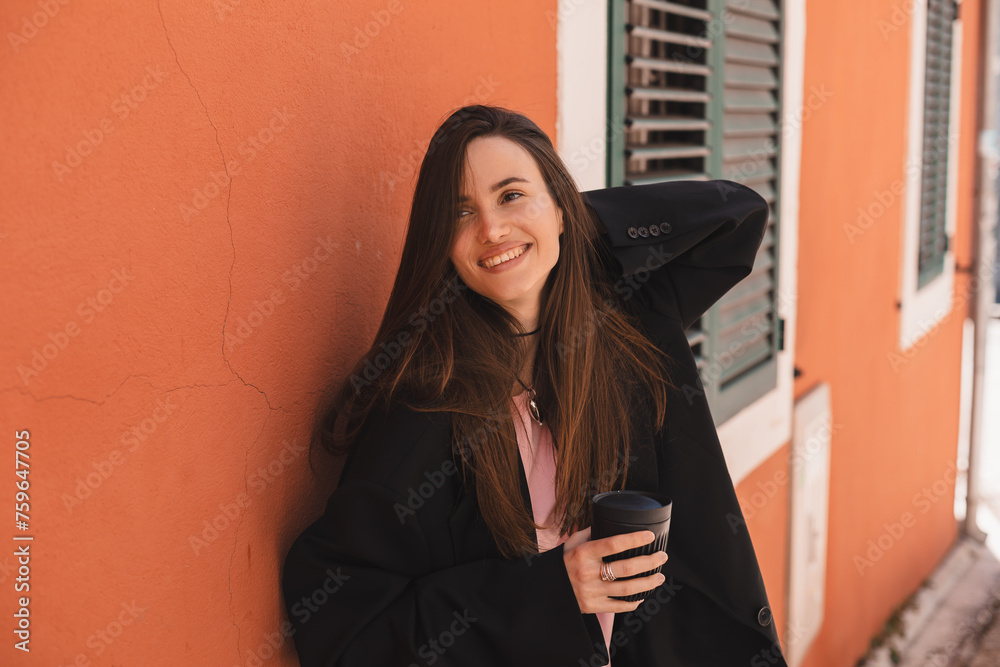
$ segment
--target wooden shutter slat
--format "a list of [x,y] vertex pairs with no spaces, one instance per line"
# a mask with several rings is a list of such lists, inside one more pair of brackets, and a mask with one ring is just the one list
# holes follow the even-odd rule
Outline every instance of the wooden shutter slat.
[[733,12],[735,19],[727,31],[727,37],[740,38],[750,41],[774,44],[779,41],[779,34],[774,22],[740,14]]
[[725,55],[727,62],[737,62],[769,67],[776,67],[779,63],[779,57],[774,48],[769,44],[734,39],[727,42]]
[[729,162],[743,160],[762,161],[764,156],[769,157],[776,155],[776,148],[772,143],[767,141],[767,137],[725,137],[723,144],[723,162]]
[[703,130],[708,129],[710,125],[708,121],[703,119],[681,116],[650,116],[646,117],[627,117],[625,123],[632,129],[671,131],[692,130]]
[[635,68],[640,69],[668,72],[673,72],[681,74],[690,74],[704,76],[708,76],[711,72],[711,68],[707,66],[698,64],[691,63],[680,60],[666,60],[637,56],[627,58],[627,64]]
[[[755,162],[751,165],[746,165],[745,169],[740,165],[731,165],[731,171],[723,173],[723,178],[740,182],[754,189],[764,197],[764,193],[760,190],[765,184],[772,185],[777,174],[771,159],[762,163]],[[776,221],[776,214],[772,209],[770,220],[772,222]],[[734,174],[732,170],[736,170]]]
[[700,181],[709,180],[709,175],[703,172],[687,171],[679,169],[671,170],[647,171],[640,175],[632,174],[626,175],[625,184],[630,185],[638,185],[680,180],[698,180]]
[[724,298],[727,300],[741,300],[745,295],[755,293],[763,293],[771,287],[771,276],[761,273],[755,275],[751,272],[747,277],[728,292]]
[[732,89],[727,91],[724,104],[727,111],[745,110],[750,111],[764,111],[772,113],[777,111],[777,102],[769,91],[757,90]]
[[632,0],[632,5],[645,7],[666,13],[708,21],[712,20],[713,16],[711,12],[706,10],[678,4],[661,0]]
[[773,346],[772,335],[765,332],[756,332],[753,336],[741,341],[743,345],[737,354],[733,354],[734,362],[731,366],[725,368],[719,380],[720,386],[724,388],[740,378],[763,362],[769,360],[772,356],[771,350]]
[[711,96],[707,93],[677,88],[662,88],[660,89],[652,88],[629,87],[628,92],[633,99],[659,100],[666,101],[701,102],[708,102]]
[[769,21],[778,21],[780,17],[779,11],[773,0],[728,0],[727,5],[727,10],[733,13],[745,14]]
[[[773,170],[772,176],[760,179],[756,182],[749,178],[744,179],[744,183],[757,191],[769,204],[773,204],[776,200],[777,196],[773,183]],[[762,248],[767,239],[767,235],[762,242]]]
[[726,135],[729,136],[760,135],[773,133],[774,129],[774,123],[769,114],[763,113],[726,113],[723,118]]
[[748,297],[741,302],[727,304],[726,308],[720,309],[719,317],[716,323],[721,335],[726,338],[737,338],[741,337],[740,330],[758,326],[767,321],[772,309],[768,299],[754,298]]
[[644,146],[626,147],[626,153],[628,157],[647,159],[670,159],[694,157],[702,157],[709,154],[710,150],[707,146],[701,145],[669,144],[649,144]]
[[773,68],[737,63],[727,63],[725,68],[726,80],[726,85],[731,87],[773,90],[778,88],[777,75]]
[[644,26],[630,25],[626,26],[630,36],[638,38],[653,40],[660,42],[672,44],[677,44],[707,49],[711,47],[711,39],[699,36],[676,32]]

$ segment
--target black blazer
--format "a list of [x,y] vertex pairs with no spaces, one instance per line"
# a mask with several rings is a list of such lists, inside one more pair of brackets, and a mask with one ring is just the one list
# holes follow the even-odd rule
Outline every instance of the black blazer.
[[[281,586],[302,666],[403,667],[418,665],[569,667],[607,664],[608,657],[597,616],[580,613],[564,563],[562,546],[523,559],[503,560],[480,514],[474,493],[464,493],[453,458],[449,416],[416,412],[396,403],[368,421],[323,514],[295,539],[285,561]],[[607,231],[600,237],[611,251],[606,265],[620,277],[614,289],[638,316],[651,342],[674,363],[667,367],[681,392],[671,397],[666,429],[640,437],[634,444],[626,488],[661,491],[674,499],[664,583],[632,613],[616,614],[611,643],[612,667],[785,665],[758,565],[685,332],[721,296],[750,273],[767,224],[768,204],[752,189],[727,181],[685,181],[603,189],[583,193]],[[529,513],[531,504],[522,467],[522,491]]]

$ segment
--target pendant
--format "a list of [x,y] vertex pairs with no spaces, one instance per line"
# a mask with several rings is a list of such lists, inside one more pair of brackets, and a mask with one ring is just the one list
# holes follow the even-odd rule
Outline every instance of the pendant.
[[542,426],[543,422],[539,408],[535,399],[535,392],[532,388],[529,393],[528,409],[532,419]]

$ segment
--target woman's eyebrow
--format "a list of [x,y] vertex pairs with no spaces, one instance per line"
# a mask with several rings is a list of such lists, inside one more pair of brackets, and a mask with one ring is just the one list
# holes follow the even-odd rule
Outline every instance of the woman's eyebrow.
[[[500,181],[493,185],[491,189],[491,193],[496,191],[512,183],[516,182],[531,183],[526,179],[515,176],[511,176]],[[469,196],[464,195],[459,196],[459,202],[465,202],[469,200]]]

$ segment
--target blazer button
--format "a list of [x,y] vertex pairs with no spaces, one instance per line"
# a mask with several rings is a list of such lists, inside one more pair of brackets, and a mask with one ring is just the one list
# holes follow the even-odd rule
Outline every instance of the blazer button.
[[649,231],[650,235],[655,236],[653,237],[660,235],[661,233],[660,227],[654,224],[649,226]]
[[666,234],[670,232],[672,228],[669,222],[664,221],[659,224],[659,228],[662,233]]
[[639,228],[638,226],[638,233],[641,237],[645,238],[648,237],[649,233],[648,229],[644,226],[640,226]]
[[766,606],[762,606],[758,613],[757,618],[758,623],[762,626],[766,626],[770,624],[772,619],[772,615],[771,610]]
[[638,232],[636,228],[634,227],[629,227],[627,231],[627,232],[630,237],[634,239],[638,237]]

